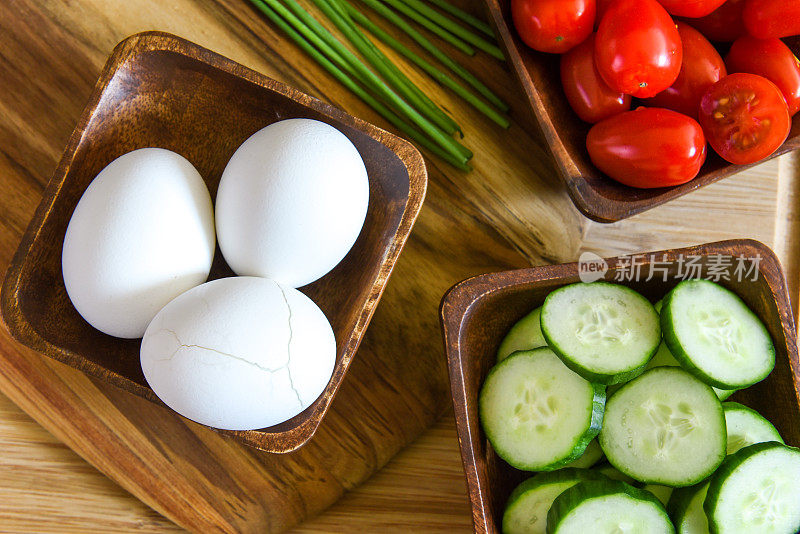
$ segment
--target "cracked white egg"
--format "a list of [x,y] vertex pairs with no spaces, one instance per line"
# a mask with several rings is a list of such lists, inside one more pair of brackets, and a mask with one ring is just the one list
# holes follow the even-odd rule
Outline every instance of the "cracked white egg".
[[331,325],[317,305],[301,292],[268,279],[255,277],[232,277],[215,280],[196,287],[175,298],[157,314],[146,330],[140,349],[141,366],[147,381],[157,396],[169,407],[186,418],[211,427],[230,430],[250,430],[273,426],[297,415],[316,400],[328,384],[335,364],[336,344]]
[[183,292],[202,283],[207,279],[212,263],[215,247],[213,208],[209,192],[201,176],[190,162],[178,154],[161,148],[142,148],[125,154],[112,161],[95,177],[81,197],[68,224],[62,250],[62,271],[67,294],[80,315],[95,328],[109,335],[124,338],[142,337],[149,322],[164,305]]
[[216,227],[221,252],[229,265],[237,274],[267,277],[292,287],[299,287],[315,281],[333,269],[346,255],[357,239],[365,220],[369,198],[369,183],[365,165],[356,147],[343,133],[326,123],[310,119],[287,119],[272,124],[254,133],[233,154],[222,175],[216,199]]

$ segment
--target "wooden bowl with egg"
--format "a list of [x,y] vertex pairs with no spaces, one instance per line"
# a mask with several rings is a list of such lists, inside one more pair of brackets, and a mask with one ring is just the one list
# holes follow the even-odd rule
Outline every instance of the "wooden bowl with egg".
[[[148,32],[129,37],[115,48],[73,133],[62,158],[6,274],[2,294],[2,315],[13,337],[41,353],[154,402],[161,402],[146,382],[139,361],[139,340],[114,338],[91,327],[78,313],[67,296],[61,270],[61,257],[65,231],[78,200],[99,171],[122,154],[144,147],[160,147],[176,152],[190,161],[199,171],[214,199],[225,164],[244,140],[263,127],[286,118],[311,118],[330,124],[343,133],[356,146],[366,166],[369,182],[369,205],[363,229],[345,258],[330,273],[300,289],[327,315],[336,338],[336,360],[332,377],[320,397],[300,414],[280,424],[259,430],[219,431],[240,442],[265,451],[283,453],[298,449],[314,435],[349,367],[421,207],[428,179],[421,155],[411,144],[322,102],[187,41],[165,33]],[[217,249],[209,280],[234,275]]]
[[[528,106],[522,112],[539,126],[554,159],[555,165],[575,206],[587,217],[600,222],[614,222],[645,211],[758,164],[742,165],[729,164],[708,147],[708,157],[696,178],[682,185],[652,189],[638,189],[621,184],[606,176],[592,164],[586,149],[586,137],[591,125],[580,120],[568,103],[561,86],[558,55],[535,51],[523,43],[513,26],[509,0],[485,0],[489,17],[512,69],[525,93]],[[800,147],[800,113],[794,117],[789,137],[770,158],[784,154]],[[785,40],[795,54],[800,53],[800,39],[793,38]]]
[[[487,274],[468,279],[451,288],[443,298],[440,313],[447,356],[458,436],[472,510],[475,533],[500,533],[505,504],[513,488],[531,474],[512,468],[495,453],[480,425],[478,409],[478,395],[487,373],[496,362],[498,347],[510,327],[531,310],[541,305],[548,294],[557,288],[580,281],[579,264],[571,263]],[[598,278],[630,286],[653,302],[660,299],[681,280],[682,258],[698,257],[697,262],[707,273],[718,257],[760,258],[751,272],[740,281],[735,273],[736,260],[719,271],[731,280],[720,279],[719,283],[736,293],[765,324],[773,340],[776,352],[776,367],[766,379],[746,389],[734,393],[730,399],[754,408],[774,424],[788,445],[800,446],[800,367],[795,326],[784,275],[778,259],[768,247],[753,240],[734,240],[685,248],[642,254],[636,262],[642,275],[638,281],[615,281],[631,272],[631,256],[606,259],[594,258]],[[651,265],[654,275],[648,281]]]

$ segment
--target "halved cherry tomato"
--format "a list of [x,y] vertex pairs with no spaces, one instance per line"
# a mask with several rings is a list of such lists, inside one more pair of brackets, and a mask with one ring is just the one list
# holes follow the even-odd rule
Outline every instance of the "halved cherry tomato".
[[682,66],[678,77],[672,86],[653,97],[645,101],[645,105],[670,109],[683,113],[693,118],[697,117],[700,101],[706,91],[709,87],[727,74],[725,64],[717,51],[705,37],[697,30],[682,22],[676,22],[683,46],[684,53]]
[[512,0],[511,9],[514,25],[521,38],[527,45],[536,50],[551,53],[563,53],[584,41],[592,33],[596,12],[596,0]]
[[562,85],[568,101],[575,112],[583,120],[590,123],[595,123],[616,114],[630,110],[631,97],[614,91],[607,86],[598,73],[594,61],[594,33],[585,41],[565,54],[561,56],[560,69]]
[[659,108],[640,108],[636,110],[616,115],[593,126],[587,137],[587,148],[592,161],[603,173],[624,184],[639,188],[654,188],[678,185],[689,181],[697,175],[706,158],[706,144],[703,132],[697,121],[675,111]]
[[744,36],[735,41],[725,59],[729,72],[742,72],[760,75],[772,81],[781,91],[787,103],[790,115],[797,113],[800,109],[800,62],[785,43],[778,38],[760,39],[750,36]]
[[800,34],[800,3],[796,0],[746,0],[743,15],[744,23],[748,33],[761,39],[786,37]]
[[745,34],[746,32],[743,19],[743,13],[745,0],[728,0],[714,11],[705,17],[687,19],[685,21],[697,29],[708,39],[712,41],[723,42],[730,42]]
[[791,124],[788,109],[784,98],[777,86],[765,78],[754,74],[744,73],[736,73],[727,76],[709,88],[701,101],[699,121],[710,144],[721,157],[734,164],[747,164],[759,161],[767,157],[777,150],[789,134]]
[[682,47],[679,34],[671,17],[656,0],[615,0],[608,9],[600,24],[595,42],[595,60],[599,73],[607,84],[614,90],[642,98],[651,97],[674,84],[680,70],[682,59]]
[[693,18],[706,16],[715,10],[727,0],[658,0],[671,15],[678,16],[689,17]]

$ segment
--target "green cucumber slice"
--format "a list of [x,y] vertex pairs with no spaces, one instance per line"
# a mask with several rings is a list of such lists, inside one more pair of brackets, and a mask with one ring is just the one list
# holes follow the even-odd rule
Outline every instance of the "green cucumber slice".
[[647,369],[662,366],[680,366],[679,362],[674,357],[664,342],[662,340],[655,354],[648,364]]
[[[645,370],[660,366],[674,366],[678,367],[681,365],[673,355],[666,344],[666,342],[662,340],[656,353],[648,364]],[[734,389],[722,389],[712,386],[717,397],[722,401],[730,397],[736,390]],[[654,307],[660,315],[663,301],[660,300],[654,304]]]
[[547,514],[555,498],[569,488],[582,481],[601,477],[595,473],[582,469],[567,468],[556,471],[537,474],[518,485],[512,492],[507,502],[502,521],[502,533],[507,534],[542,534],[546,533]]
[[712,388],[720,401],[724,401],[728,399],[731,395],[737,391],[739,391],[735,389],[731,390],[726,390],[722,389],[712,386]]
[[625,286],[603,282],[572,284],[553,291],[546,297],[541,314],[541,328],[548,345],[553,349],[569,368],[590,381],[607,385],[625,382],[641,374],[660,343],[661,335],[658,316],[650,302],[637,292]]
[[[662,339],[655,353],[644,368],[644,371],[660,366],[679,366],[680,364],[674,358]],[[619,389],[623,384],[615,384],[607,388],[607,396],[609,397]],[[657,313],[660,313],[662,301],[658,301],[653,306]]]
[[554,500],[547,517],[547,534],[573,534],[577,533],[608,534],[628,533],[667,534],[674,533],[674,529],[663,506],[652,494],[619,481],[608,480],[604,481],[583,481],[566,490]]
[[538,307],[525,316],[513,325],[500,344],[497,355],[498,363],[514,352],[522,350],[530,350],[541,347],[545,347],[547,344],[543,336],[540,324],[541,307]]
[[666,486],[653,484],[647,484],[643,486],[642,485],[642,489],[651,493],[665,506],[666,506],[673,492],[674,488]]
[[726,402],[722,404],[725,415],[727,430],[727,454],[732,454],[744,447],[757,443],[772,441],[784,443],[782,438],[776,429],[768,420],[752,409],[736,402]]
[[675,527],[678,534],[709,534],[709,525],[703,506],[709,485],[707,480],[696,485],[684,488],[678,488],[673,491],[667,506],[667,511]]
[[708,384],[723,389],[742,389],[763,380],[775,366],[775,349],[766,327],[737,295],[724,287],[706,280],[687,280],[681,282],[665,297],[660,319],[666,344],[681,366]]
[[580,457],[566,465],[565,468],[581,468],[586,469],[591,467],[603,458],[603,453],[596,438],[589,443],[584,452]]
[[610,479],[619,481],[627,483],[633,485],[637,482],[632,478],[622,473],[610,464],[604,462],[604,464],[595,468],[594,470]]
[[724,415],[721,404],[711,388],[681,368],[673,367],[657,367],[626,384],[610,398],[606,407],[602,430],[599,435],[599,442],[609,462],[620,471],[641,482],[680,487],[696,484],[712,474],[726,456],[726,431]]
[[776,442],[765,442],[748,446],[729,456],[711,478],[704,506],[711,532],[717,534],[746,534],[761,533],[794,534],[800,531],[800,449],[786,446]]
[[[670,351],[665,342],[662,341],[656,353],[646,367],[644,371],[661,366],[667,366],[680,367],[680,364]],[[718,388],[711,386],[717,396],[721,401],[725,400],[738,390],[727,390]]]
[[479,394],[479,416],[485,433],[498,455],[515,468],[528,471],[551,470],[561,467],[581,456],[590,442],[597,434],[602,423],[605,395],[603,386],[590,383],[566,367],[560,359],[548,347],[529,351],[518,351],[491,368]]

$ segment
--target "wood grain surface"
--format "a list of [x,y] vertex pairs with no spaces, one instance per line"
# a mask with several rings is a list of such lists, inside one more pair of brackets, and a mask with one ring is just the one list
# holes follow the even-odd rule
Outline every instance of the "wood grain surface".
[[[181,527],[203,532],[280,530],[332,506],[298,528],[304,532],[379,531],[468,532],[471,521],[449,403],[449,389],[437,318],[438,301],[449,286],[465,277],[495,270],[576,259],[581,246],[608,255],[630,250],[657,249],[733,237],[755,237],[777,248],[787,264],[794,248],[786,244],[798,221],[794,211],[791,162],[772,162],[626,221],[605,227],[591,224],[578,214],[556,174],[537,127],[522,119],[504,132],[427,79],[404,68],[432,98],[452,113],[466,132],[465,144],[476,153],[474,173],[464,174],[428,158],[429,181],[426,203],[349,373],[376,386],[366,393],[347,380],[312,443],[292,455],[255,454],[197,426],[184,423],[165,410],[17,346],[0,330],[0,475],[0,532],[164,532]],[[267,75],[316,96],[381,127],[389,126],[303,55],[243,0],[9,1],[0,5],[0,271],[6,268],[110,51],[124,37],[144,30],[160,30],[177,34]],[[525,100],[508,70],[481,54],[466,62],[519,111]],[[379,350],[396,354],[398,366],[375,369],[368,364]],[[425,394],[409,400],[402,395],[405,379],[425,384]],[[424,358],[435,370],[422,374],[401,363]],[[481,2],[464,0],[462,5],[480,14]]]

